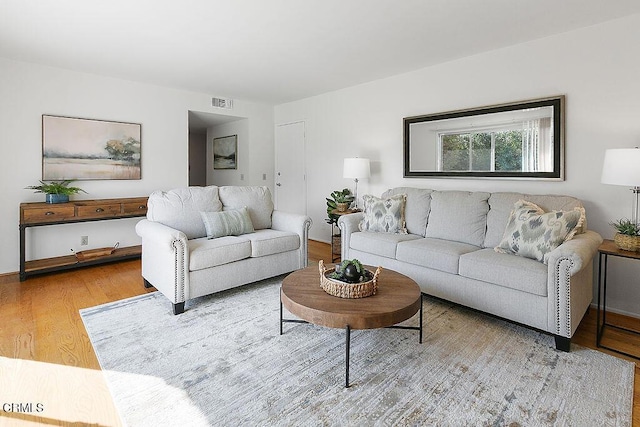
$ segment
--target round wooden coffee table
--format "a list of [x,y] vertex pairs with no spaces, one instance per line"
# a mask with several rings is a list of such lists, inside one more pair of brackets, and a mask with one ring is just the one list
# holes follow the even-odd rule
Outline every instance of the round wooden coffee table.
[[[422,298],[420,289],[414,280],[395,271],[383,269],[378,278],[378,290],[376,294],[368,297],[355,299],[344,299],[327,294],[320,286],[319,270],[316,265],[290,273],[282,282],[280,304],[280,334],[283,334],[283,322],[309,323],[332,328],[345,328],[346,334],[345,385],[349,388],[349,369],[350,335],[351,329],[371,329],[384,328],[409,329],[419,331],[419,342],[422,343]],[[410,318],[420,312],[420,323],[418,327],[395,325]],[[283,318],[283,306],[291,313],[303,320]],[[375,271],[374,267],[366,266],[371,271]]]

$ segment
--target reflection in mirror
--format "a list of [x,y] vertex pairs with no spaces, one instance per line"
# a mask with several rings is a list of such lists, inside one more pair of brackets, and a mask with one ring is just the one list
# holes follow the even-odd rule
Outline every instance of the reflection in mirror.
[[404,118],[405,177],[485,177],[508,178],[563,179],[563,96],[550,98],[415,117]]

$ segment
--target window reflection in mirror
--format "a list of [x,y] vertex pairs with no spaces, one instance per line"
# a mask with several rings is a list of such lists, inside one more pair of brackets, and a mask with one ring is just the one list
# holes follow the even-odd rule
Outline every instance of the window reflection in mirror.
[[562,109],[563,97],[550,98],[417,117],[405,118],[405,177],[436,176],[559,179],[563,179]]

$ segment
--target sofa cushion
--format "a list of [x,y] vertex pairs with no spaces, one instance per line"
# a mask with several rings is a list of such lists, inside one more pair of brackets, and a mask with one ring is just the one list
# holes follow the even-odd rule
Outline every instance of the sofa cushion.
[[490,194],[483,192],[443,191],[432,191],[431,209],[426,230],[426,237],[455,241],[481,247],[485,237],[487,214],[489,210],[488,198]]
[[245,235],[251,242],[251,257],[260,257],[289,251],[296,250],[300,247],[300,239],[299,235],[295,233],[268,229],[260,230],[253,233]]
[[189,239],[200,238],[206,236],[206,230],[200,212],[204,211],[213,212],[222,210],[222,205],[219,198],[218,186],[208,186],[206,187],[195,187],[181,188],[168,191],[154,191],[149,197],[148,202],[147,219],[158,222],[183,232]]
[[202,219],[205,225],[207,238],[211,239],[226,236],[236,236],[249,233],[253,233],[254,229],[250,218],[247,209],[244,207],[239,209],[216,212],[201,212]]
[[533,203],[521,200],[514,204],[514,208],[509,218],[502,240],[499,245],[494,248],[496,252],[509,253],[524,257],[531,258],[546,263],[548,254],[567,240],[571,239],[584,221],[585,213],[584,208],[578,206],[571,211],[553,211],[545,213],[543,209]]
[[380,232],[391,233],[398,233],[407,234],[405,223],[405,207],[406,195],[400,194],[387,198],[380,198],[370,195],[363,195],[364,209],[364,215],[359,225],[360,231]]
[[274,208],[270,191],[266,186],[224,186],[219,188],[219,196],[225,210],[230,209],[239,209],[245,206],[249,213],[254,229],[257,230],[271,228],[271,218]]
[[480,250],[462,255],[460,259],[459,274],[464,277],[490,283],[494,283],[501,286],[522,291],[541,296],[547,296],[547,282],[548,268],[543,264],[531,259],[496,252],[490,248]]
[[405,218],[407,233],[414,234],[424,237],[426,232],[427,223],[430,210],[431,200],[431,194],[434,190],[408,187],[398,187],[386,191],[382,194],[382,198],[388,198],[400,194],[406,194],[405,213]]
[[189,241],[189,271],[195,271],[200,270],[237,261],[251,257],[251,243],[246,234],[242,236],[228,236],[215,239],[200,238]]
[[421,239],[421,237],[413,234],[398,234],[369,232],[354,232],[350,238],[350,248],[363,252],[370,253],[389,258],[394,259],[396,258],[396,248],[399,242]]
[[402,242],[397,245],[396,260],[453,274],[458,274],[459,260],[461,255],[479,250],[479,246],[470,245],[465,243],[429,238],[424,238],[415,240]]
[[[490,209],[487,215],[487,229],[483,247],[492,248],[499,245],[502,239],[508,221],[515,202],[522,199],[532,202],[546,211],[557,210],[567,211],[572,210],[576,207],[582,207],[580,200],[570,196],[554,195],[529,195],[520,193],[504,192],[492,193],[488,201]],[[578,229],[578,233],[583,231],[587,225],[585,220],[582,228]]]

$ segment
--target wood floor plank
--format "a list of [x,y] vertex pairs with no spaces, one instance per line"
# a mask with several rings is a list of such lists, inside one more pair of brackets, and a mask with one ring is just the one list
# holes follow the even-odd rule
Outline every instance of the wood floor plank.
[[[92,424],[119,426],[120,422],[94,352],[79,314],[81,309],[155,291],[144,288],[140,274],[140,260],[131,260],[53,274],[32,277],[21,283],[17,274],[0,275],[0,389],[6,397],[9,393],[19,401],[42,401],[45,405],[45,412],[37,414],[0,414],[0,426],[45,424],[67,426]],[[591,308],[581,323],[573,339],[574,344],[595,349],[596,312]],[[640,336],[629,336],[616,333],[606,336],[611,347],[624,347],[640,353]],[[625,358],[636,363],[633,414],[633,426],[640,426],[640,361]],[[327,243],[309,241],[309,261],[330,260],[330,247]],[[608,322],[617,321],[640,330],[640,320],[608,314]],[[599,350],[617,357],[623,356],[601,349]]]

